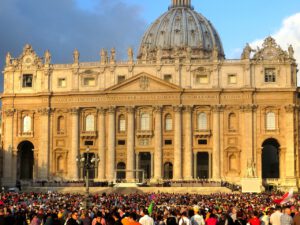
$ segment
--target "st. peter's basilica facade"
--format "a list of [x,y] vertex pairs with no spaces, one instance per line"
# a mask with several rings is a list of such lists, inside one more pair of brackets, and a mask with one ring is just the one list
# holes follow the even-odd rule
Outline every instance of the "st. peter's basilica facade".
[[[2,177],[2,184],[15,184],[16,180],[80,180],[83,175],[77,159],[81,153],[96,158],[96,167],[89,174],[98,181],[112,181],[118,178],[136,182],[142,174],[154,183],[164,179],[183,180],[201,179],[226,180],[239,183],[242,178],[249,176],[267,179],[284,186],[299,186],[299,95],[297,87],[297,67],[292,46],[285,50],[278,46],[272,37],[266,38],[262,46],[254,51],[249,45],[245,47],[240,59],[228,60],[225,56],[219,35],[211,23],[192,8],[190,0],[173,0],[168,11],[158,18],[144,34],[136,59],[131,48],[129,48],[127,61],[116,61],[116,50],[100,50],[100,62],[80,62],[80,51],[74,50],[72,64],[52,64],[50,51],[46,51],[44,57],[39,57],[30,45],[25,46],[21,55],[15,58],[8,53],[4,73],[4,91],[2,95],[3,166]],[[251,167],[253,174],[248,174]]]

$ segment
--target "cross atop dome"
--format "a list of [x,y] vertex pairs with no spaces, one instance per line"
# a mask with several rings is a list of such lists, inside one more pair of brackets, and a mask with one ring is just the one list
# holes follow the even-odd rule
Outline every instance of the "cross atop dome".
[[172,0],[172,3],[171,8],[176,7],[187,7],[191,8],[191,0]]

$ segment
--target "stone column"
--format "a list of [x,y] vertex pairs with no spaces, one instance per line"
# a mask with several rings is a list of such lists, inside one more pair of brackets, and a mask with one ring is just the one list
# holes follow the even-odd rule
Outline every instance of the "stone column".
[[174,107],[175,115],[175,120],[174,139],[174,167],[173,165],[174,170],[174,174],[173,178],[174,180],[178,180],[182,179],[182,128],[181,119],[182,115],[181,114],[182,110],[182,106],[176,106]]
[[220,105],[216,105],[214,106],[213,107],[213,152],[212,159],[213,163],[212,168],[212,178],[217,180],[220,179],[220,136],[220,113],[223,107]]
[[[191,180],[193,177],[193,162],[192,143],[192,107],[190,106],[186,106],[184,110],[184,120],[185,128],[184,126],[185,131],[184,140],[184,164],[183,175],[184,179],[189,180]],[[197,164],[194,164],[194,168],[195,166]]]
[[[285,164],[285,173],[286,179],[294,179],[296,175],[295,172],[295,146],[297,145],[295,142],[294,133],[295,127],[294,116],[295,106],[293,105],[286,105],[285,108],[286,113],[285,114],[285,133],[286,145]],[[280,164],[280,168],[284,165]]]
[[[127,107],[127,150],[127,164],[126,166],[127,170],[134,170],[135,162],[134,164],[135,154],[135,145],[134,130],[135,126],[134,115],[134,107],[130,107]],[[134,172],[132,171],[126,173],[126,180],[131,181],[133,181],[134,177]]]
[[72,126],[71,133],[71,148],[69,152],[68,159],[69,159],[68,166],[68,176],[70,180],[78,180],[79,178],[79,171],[78,167],[77,158],[79,155],[79,109],[77,108],[72,108],[71,110],[70,108],[71,118],[71,128]]
[[[135,154],[136,158],[135,156],[136,164],[136,170],[139,170],[139,152],[138,152]],[[136,180],[140,179],[139,178],[139,172],[136,172]]]
[[154,154],[155,153],[151,152],[151,177],[150,175],[151,179],[154,177]]
[[193,170],[194,174],[194,177],[196,180],[197,176],[197,168],[198,170],[197,165],[197,156],[198,152],[194,152],[193,155],[194,167],[193,168],[194,172]]
[[154,158],[155,156],[154,165],[154,179],[157,180],[161,179],[162,177],[162,107],[160,106],[156,106],[155,109],[155,153]]
[[50,164],[49,166],[50,161],[49,156],[50,158],[49,139],[49,131],[50,133],[49,126],[49,122],[50,108],[42,108],[44,109],[39,109],[38,111],[40,115],[40,131],[39,146],[38,171],[38,179],[44,180],[48,180],[49,176],[49,174]]
[[105,180],[105,174],[106,156],[105,152],[106,142],[106,138],[105,119],[105,109],[103,108],[99,108],[98,111],[98,132],[99,136],[98,143],[98,153],[100,161],[99,160],[98,169],[98,179],[102,181]]
[[6,109],[8,110],[4,110],[5,120],[3,120],[5,123],[4,136],[3,157],[3,177],[2,184],[9,185],[15,185],[15,181],[12,180],[12,167],[16,167],[18,165],[14,165],[12,164],[13,146],[13,121],[14,117],[15,109]]
[[243,149],[241,158],[241,162],[246,162],[241,164],[241,173],[242,175],[246,174],[247,166],[248,162],[254,162],[254,154],[253,137],[253,111],[255,108],[255,106],[253,105],[244,105],[246,106],[242,106],[241,108],[244,113],[244,135],[243,140],[244,138]]
[[108,180],[109,181],[113,181],[114,177],[115,163],[115,122],[115,112],[116,108],[114,107],[110,107],[108,110],[108,140],[107,147],[108,145],[107,158],[107,166],[106,177]]

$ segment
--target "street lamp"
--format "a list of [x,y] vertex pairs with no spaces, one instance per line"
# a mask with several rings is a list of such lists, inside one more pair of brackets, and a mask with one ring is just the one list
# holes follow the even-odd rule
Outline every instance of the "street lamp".
[[85,206],[83,207],[87,208],[89,205],[89,170],[97,168],[97,165],[100,160],[98,156],[93,156],[90,160],[90,152],[89,154],[90,149],[88,145],[85,152],[77,157],[76,161],[79,162],[79,165],[81,169],[86,171],[85,182]]

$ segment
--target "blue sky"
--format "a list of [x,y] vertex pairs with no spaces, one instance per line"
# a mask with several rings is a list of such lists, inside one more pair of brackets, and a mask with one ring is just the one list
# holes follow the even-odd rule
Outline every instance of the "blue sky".
[[[250,43],[258,39],[262,39],[277,32],[281,28],[283,20],[290,16],[300,12],[300,0],[290,0],[286,1],[280,0],[210,0],[192,0],[192,4],[197,12],[201,13],[212,22],[218,31],[222,41],[226,55],[230,58],[235,57],[235,50],[242,48],[248,42]],[[161,14],[166,11],[172,0],[126,0],[126,4],[137,6],[140,10],[140,15],[148,25],[156,19]],[[79,7],[85,10],[93,11],[99,0],[76,0]]]

